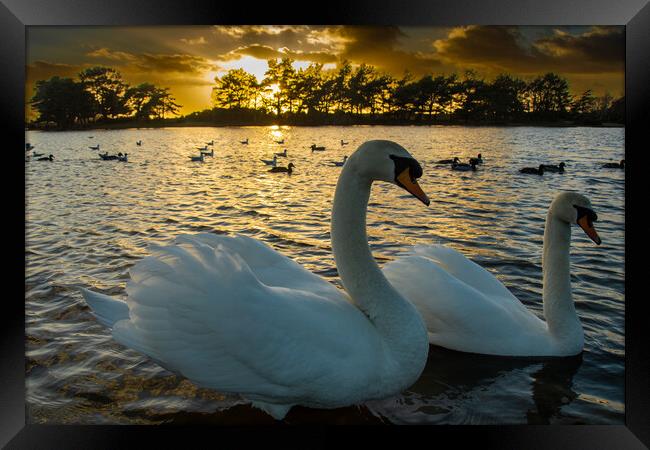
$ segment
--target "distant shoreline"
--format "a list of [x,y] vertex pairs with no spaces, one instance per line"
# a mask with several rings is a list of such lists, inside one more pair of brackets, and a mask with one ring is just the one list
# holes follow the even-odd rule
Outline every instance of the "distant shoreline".
[[625,128],[625,123],[613,123],[609,122],[599,123],[548,122],[510,123],[457,123],[453,122],[433,123],[422,122],[418,123],[412,122],[383,122],[367,123],[363,122],[339,123],[284,123],[280,122],[258,123],[246,123],[242,122],[226,123],[200,122],[188,122],[173,120],[161,122],[119,122],[105,123],[82,127],[68,128],[47,127],[43,126],[25,125],[25,131],[81,131],[127,129],[146,129],[200,127],[220,128],[225,127],[257,127],[276,126],[309,127],[331,126],[335,127],[362,126],[442,126],[469,127],[540,127],[557,128],[580,127],[605,128]]

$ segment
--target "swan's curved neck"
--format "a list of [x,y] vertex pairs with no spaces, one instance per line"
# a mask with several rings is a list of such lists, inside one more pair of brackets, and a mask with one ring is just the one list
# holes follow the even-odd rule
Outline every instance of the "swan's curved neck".
[[332,216],[331,229],[332,247],[339,275],[346,290],[354,302],[370,319],[384,339],[396,360],[412,360],[420,357],[422,352],[426,355],[428,344],[426,329],[416,309],[396,291],[384,276],[374,259],[369,248],[366,233],[366,213],[372,181],[358,173],[351,158],[343,169],[336,187]]
[[571,229],[568,223],[557,218],[553,214],[552,210],[548,211],[546,222],[544,236],[542,268],[543,266],[543,303],[544,315],[550,332],[553,337],[560,339],[582,339],[583,330],[576,313],[571,291],[570,266],[570,251]]

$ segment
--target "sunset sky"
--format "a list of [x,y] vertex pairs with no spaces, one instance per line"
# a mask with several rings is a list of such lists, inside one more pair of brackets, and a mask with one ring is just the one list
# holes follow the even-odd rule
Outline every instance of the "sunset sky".
[[31,98],[35,81],[55,76],[74,77],[86,67],[101,65],[116,68],[130,85],[147,81],[169,89],[183,107],[182,114],[211,107],[210,96],[215,77],[232,68],[242,68],[262,79],[267,68],[266,59],[288,57],[296,60],[295,67],[304,67],[313,62],[326,64],[325,68],[335,68],[339,62],[346,59],[353,64],[366,63],[397,77],[403,76],[406,68],[414,75],[461,73],[471,68],[487,79],[504,72],[526,79],[551,71],[568,79],[572,93],[577,94],[591,88],[595,96],[608,92],[616,98],[624,94],[624,27],[505,27],[501,26],[417,27],[291,26],[285,26],[36,27],[28,27],[26,98]]

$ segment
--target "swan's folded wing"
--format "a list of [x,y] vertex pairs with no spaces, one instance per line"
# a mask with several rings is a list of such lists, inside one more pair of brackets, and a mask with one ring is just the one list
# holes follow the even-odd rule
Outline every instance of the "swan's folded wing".
[[327,298],[340,299],[342,294],[346,299],[348,295],[321,277],[309,271],[291,259],[274,250],[266,244],[258,240],[242,235],[230,236],[207,233],[200,233],[192,235],[182,235],[176,238],[177,243],[185,242],[190,243],[199,242],[214,248],[222,247],[232,254],[236,254],[244,260],[257,279],[268,286],[283,287],[308,291]]
[[400,258],[385,265],[383,271],[387,278],[397,291],[414,304],[425,321],[431,342],[450,349],[490,354],[499,354],[505,343],[512,341],[514,336],[524,343],[527,336],[534,336],[544,327],[543,322],[533,315],[518,300],[512,301],[502,295],[489,294],[474,287],[453,275],[434,260],[418,255],[413,255]]
[[469,259],[455,249],[441,245],[417,245],[414,249],[415,254],[429,258],[445,270],[455,277],[485,294],[500,296],[514,300],[518,303],[520,303],[518,299],[491,273],[479,265]]
[[[172,246],[153,248],[153,255],[144,259],[131,270],[131,280],[127,285],[130,319],[117,322],[112,335],[117,341],[148,355],[168,369],[179,373],[201,385],[223,391],[247,394],[249,398],[284,398],[289,402],[309,389],[318,379],[359,372],[351,369],[359,364],[371,366],[380,345],[368,320],[341,295],[337,298],[320,296],[311,292],[279,287],[269,287],[259,281],[242,258],[221,246],[214,248],[195,241]],[[358,383],[362,381],[349,379],[345,382]],[[364,339],[353,339],[358,335]]]

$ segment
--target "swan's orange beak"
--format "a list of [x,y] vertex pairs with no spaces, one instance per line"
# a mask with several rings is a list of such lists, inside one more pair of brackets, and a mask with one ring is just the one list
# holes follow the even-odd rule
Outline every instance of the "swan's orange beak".
[[594,242],[598,245],[601,245],[601,240],[596,231],[591,220],[586,215],[578,219],[577,223],[590,238]]
[[410,170],[411,169],[407,168],[398,175],[397,180],[401,187],[405,189],[421,201],[429,207],[430,201],[427,195],[423,192],[416,179],[412,179],[410,174]]

